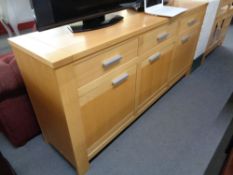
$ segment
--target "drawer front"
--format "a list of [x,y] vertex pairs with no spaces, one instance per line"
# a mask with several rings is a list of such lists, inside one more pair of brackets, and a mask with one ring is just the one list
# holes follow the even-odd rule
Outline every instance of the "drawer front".
[[176,35],[178,24],[177,22],[173,22],[162,26],[153,30],[152,30],[141,36],[140,35],[139,44],[139,55],[142,55],[147,51],[155,47],[159,44],[166,42],[170,39]]
[[79,87],[80,87],[101,76],[108,72],[112,71],[114,69],[136,57],[137,57],[138,41],[138,39],[133,39],[128,41],[127,41],[111,48],[102,51],[96,54],[84,59],[84,60],[75,64],[74,67]]
[[119,129],[115,127],[122,121],[131,116],[132,117],[134,111],[135,99],[136,62],[129,67],[125,68],[121,68],[97,80],[90,83],[83,87],[78,90],[80,98],[81,111],[86,137],[86,141],[89,152],[87,153],[92,154],[93,150],[97,149],[102,143],[109,139],[114,131]]
[[190,66],[192,65],[194,54],[196,47],[198,39],[199,34],[196,29],[192,32],[187,32],[179,36],[179,40],[176,46],[174,55],[172,59],[170,72],[169,75],[169,79],[171,82],[173,78],[177,76]]
[[198,12],[195,12],[195,13],[185,16],[181,19],[180,32],[181,33],[182,33],[188,30],[192,30],[198,26],[201,26],[203,18],[203,14]]
[[142,61],[139,63],[139,67],[138,74],[139,80],[138,82],[139,84],[137,89],[138,93],[138,98],[137,102],[139,107],[143,106],[149,99],[150,101],[150,97],[154,96],[160,92],[166,85],[168,81],[168,75],[171,59],[173,55],[174,47],[175,46],[174,41],[170,43],[165,47],[161,47],[153,49],[142,57]]

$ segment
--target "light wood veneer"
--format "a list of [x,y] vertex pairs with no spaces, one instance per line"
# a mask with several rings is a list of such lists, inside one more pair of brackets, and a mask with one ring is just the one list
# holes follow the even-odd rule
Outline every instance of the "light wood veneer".
[[9,39],[14,52],[40,125],[45,141],[54,146],[77,170],[80,175],[85,174],[89,167],[89,161],[131,123],[137,118],[178,80],[190,71],[196,46],[207,4],[203,2],[183,1],[175,1],[174,6],[187,7],[188,11],[172,19],[147,15],[129,10],[119,12],[125,17],[122,22],[110,27],[94,31],[74,34],[69,31],[66,26],[42,32],[37,32]]

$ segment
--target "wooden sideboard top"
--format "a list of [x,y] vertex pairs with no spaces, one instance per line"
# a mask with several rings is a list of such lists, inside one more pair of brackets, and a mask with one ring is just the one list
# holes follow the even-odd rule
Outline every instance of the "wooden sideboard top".
[[[167,18],[148,15],[141,12],[136,12],[132,10],[124,10],[119,12],[123,17],[124,15],[124,20],[112,26],[105,28],[89,32],[77,33],[73,33],[65,26],[41,32],[35,32],[28,34],[12,38],[9,39],[9,43],[15,48],[22,50],[34,58],[51,67],[52,68],[58,68],[75,61],[81,58],[101,50],[115,44],[123,41],[144,32],[157,27],[163,24],[167,23],[177,18]],[[174,2],[174,6],[187,8],[189,12],[190,11],[202,6],[208,5],[206,1],[202,2],[189,0],[177,0]],[[185,16],[185,13],[181,14]]]

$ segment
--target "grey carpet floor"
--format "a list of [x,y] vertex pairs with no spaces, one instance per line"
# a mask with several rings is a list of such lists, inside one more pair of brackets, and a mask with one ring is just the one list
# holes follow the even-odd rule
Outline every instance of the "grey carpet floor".
[[[205,64],[200,67],[189,76],[184,78],[178,83],[155,104],[148,110],[134,123],[95,158],[91,163],[91,168],[87,175],[192,175],[202,175],[206,168],[215,150],[224,128],[215,127],[218,115],[227,101],[233,91],[233,29],[231,26],[223,46],[217,49],[209,56]],[[53,148],[43,142],[42,136],[35,137],[23,147],[16,149],[11,146],[4,136],[0,134],[0,150],[9,160],[19,175],[74,175],[75,171]]]

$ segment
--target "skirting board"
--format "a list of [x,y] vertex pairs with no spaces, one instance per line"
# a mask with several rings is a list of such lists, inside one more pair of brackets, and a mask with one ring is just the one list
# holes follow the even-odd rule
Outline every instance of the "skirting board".
[[193,62],[192,69],[191,68],[192,72],[196,70],[200,65],[201,67],[201,61],[204,54],[201,54],[200,56],[196,58]]

